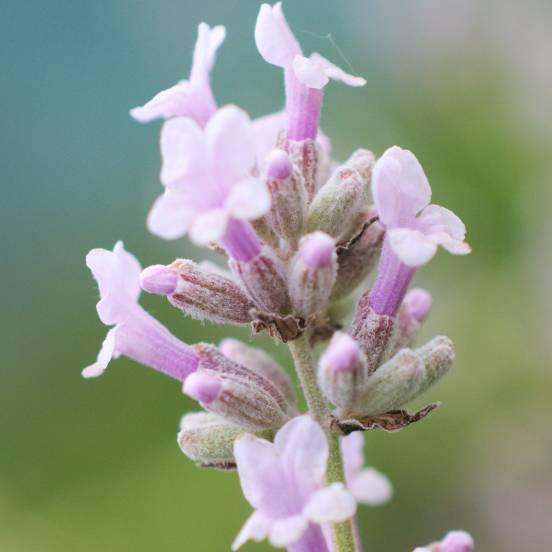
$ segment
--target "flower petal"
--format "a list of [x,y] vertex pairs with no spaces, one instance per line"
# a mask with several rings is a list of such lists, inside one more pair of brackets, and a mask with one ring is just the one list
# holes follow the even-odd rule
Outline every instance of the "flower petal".
[[284,67],[291,63],[294,56],[301,53],[301,49],[295,37],[291,31],[288,25],[282,10],[281,1],[273,6],[266,4],[261,5],[256,24],[255,31],[255,40],[257,48],[262,57],[269,63],[280,67]]
[[258,512],[254,512],[249,518],[244,525],[237,536],[232,545],[232,550],[234,551],[239,549],[243,544],[249,540],[259,542],[263,540],[267,537],[270,527],[270,521],[268,519]]
[[295,476],[307,485],[311,486],[320,484],[324,477],[328,455],[328,447],[326,438],[320,426],[308,415],[302,415],[294,418],[283,426],[276,435],[274,445],[281,458],[284,465],[295,474]]
[[190,81],[192,84],[201,83],[208,81],[210,72],[213,67],[218,49],[226,37],[226,30],[224,26],[216,26],[212,28],[203,22],[198,25],[198,33],[193,58],[192,68],[190,74]]
[[364,435],[360,432],[352,432],[351,434],[341,439],[341,447],[343,455],[344,467],[346,475],[347,481],[357,474],[363,467],[364,463],[363,446],[364,448]]
[[186,104],[190,96],[190,84],[186,81],[181,81],[175,85],[158,93],[150,100],[142,106],[131,109],[130,114],[135,120],[142,123],[146,123],[158,118],[167,118],[182,114],[183,108]]
[[167,189],[154,203],[148,215],[147,224],[149,230],[154,234],[164,239],[170,240],[176,239],[184,235],[188,230],[194,215],[189,209],[189,203],[187,200],[187,194],[173,189]]
[[440,245],[450,253],[454,255],[466,255],[471,252],[471,248],[469,244],[465,241],[457,240],[451,237],[448,233],[444,232],[438,232],[427,235],[427,238],[434,243]]
[[123,321],[126,313],[135,307],[140,293],[139,278],[141,267],[137,259],[124,249],[123,243],[119,241],[114,247],[113,251],[102,249],[93,249],[86,255],[86,265],[92,272],[98,284],[101,298],[97,305],[97,311],[101,321],[105,324],[110,325]]
[[255,144],[256,148],[257,164],[261,169],[269,154],[276,146],[279,133],[285,129],[287,125],[287,115],[285,111],[280,111],[271,114],[256,118],[252,122]]
[[324,88],[329,83],[329,78],[323,67],[310,58],[297,54],[293,60],[293,70],[296,77],[302,84],[309,88],[318,89]]
[[304,515],[310,520],[319,524],[345,521],[353,517],[356,511],[356,501],[352,494],[347,490],[343,484],[336,482],[314,493],[303,511]]
[[411,267],[416,267],[421,266],[429,261],[435,254],[437,250],[437,245],[425,236],[422,232],[405,228],[390,229],[387,234],[393,250],[404,264]]
[[450,236],[456,240],[464,240],[466,232],[465,226],[461,219],[450,210],[437,205],[431,204],[426,207],[420,214],[417,220],[420,229],[425,233],[441,231],[447,232]]
[[255,508],[259,508],[263,506],[267,496],[273,500],[280,495],[280,473],[279,460],[272,444],[265,440],[246,434],[237,439],[234,445],[234,451],[242,490],[249,503]]
[[366,79],[356,76],[347,73],[337,66],[316,52],[310,55],[310,59],[321,67],[329,78],[335,81],[338,81],[353,87],[358,87],[366,85]]
[[422,209],[427,206],[431,198],[431,189],[421,166],[415,157],[410,151],[395,146],[388,149],[376,163],[374,167],[372,182],[372,191],[376,208],[381,221],[389,228],[401,226],[415,227],[415,215]]
[[103,342],[96,361],[95,363],[87,367],[82,370],[82,376],[85,378],[93,378],[102,375],[106,369],[110,361],[115,355],[115,345],[116,333],[118,329],[118,325],[109,330]]
[[189,230],[189,236],[192,241],[199,245],[206,245],[218,242],[225,232],[228,222],[228,213],[222,209],[212,209],[196,217],[193,222]]
[[252,124],[246,112],[235,106],[229,105],[218,110],[209,121],[205,130],[211,153],[212,160],[215,165],[217,185],[223,187],[228,191],[231,187],[244,178],[250,175],[256,163],[256,152]]
[[308,521],[303,515],[297,515],[279,519],[273,523],[270,531],[269,540],[272,545],[276,547],[285,547],[297,541],[301,536],[308,526]]
[[177,117],[166,122],[162,128],[160,141],[162,158],[161,181],[165,186],[173,186],[194,185],[199,181],[204,180],[208,172],[208,156],[205,137],[201,129],[193,120],[183,117]]
[[392,487],[388,478],[378,471],[372,468],[366,468],[355,475],[348,483],[348,488],[358,502],[369,505],[379,505],[388,501],[392,495]]
[[249,177],[238,183],[232,190],[226,202],[226,206],[230,214],[236,218],[244,220],[254,220],[264,215],[270,210],[271,200],[270,194],[265,183],[257,178]]

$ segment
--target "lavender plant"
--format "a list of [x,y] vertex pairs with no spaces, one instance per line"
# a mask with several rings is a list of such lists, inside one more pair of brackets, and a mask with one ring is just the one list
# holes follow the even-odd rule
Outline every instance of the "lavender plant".
[[[184,454],[200,466],[238,471],[243,492],[254,511],[234,541],[233,551],[249,539],[269,541],[292,552],[359,551],[361,546],[355,515],[358,504],[379,505],[391,497],[391,486],[385,475],[363,465],[363,432],[376,429],[396,431],[428,415],[435,403],[411,414],[402,408],[446,373],[454,360],[453,343],[442,335],[415,349],[411,346],[432,305],[428,291],[408,288],[417,268],[432,259],[439,245],[456,256],[469,253],[463,222],[448,209],[430,204],[431,188],[420,164],[412,152],[393,146],[377,159],[368,149],[356,150],[344,164],[331,159],[330,139],[318,128],[324,89],[331,79],[355,87],[367,81],[348,74],[317,53],[306,57],[288,26],[280,4],[261,6],[255,29],[256,46],[265,61],[283,69],[286,95],[285,110],[251,121],[245,111],[233,105],[218,108],[209,82],[217,50],[225,38],[225,27],[200,24],[190,76],[130,113],[141,123],[162,117],[161,144],[163,193],[153,205],[147,227],[160,238],[175,239],[187,234],[194,243],[216,249],[227,260],[227,268],[185,259],[141,269],[139,262],[118,241],[113,250],[94,249],[85,260],[99,286],[98,316],[110,327],[95,363],[83,370],[85,378],[102,375],[112,358],[124,355],[174,378],[204,410],[183,416],[177,440]],[[217,345],[182,343],[139,305],[140,290],[162,296],[190,317],[215,323],[250,327],[253,334],[267,334],[289,347],[309,412],[300,415],[292,383],[284,370],[266,352],[229,338]],[[415,552],[468,552],[474,549],[470,535],[456,530],[439,542]],[[377,273],[372,287],[363,291],[367,277],[377,264]]]

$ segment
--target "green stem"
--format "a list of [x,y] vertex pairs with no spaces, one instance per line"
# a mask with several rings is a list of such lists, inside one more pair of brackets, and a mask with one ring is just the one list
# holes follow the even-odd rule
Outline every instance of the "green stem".
[[[325,430],[329,446],[329,454],[326,472],[327,483],[340,482],[345,483],[345,477],[339,435],[330,431],[328,424],[330,412],[327,402],[322,395],[317,383],[315,365],[309,335],[306,334],[288,344],[294,360],[296,370],[310,412],[314,418]],[[344,522],[333,524],[332,530],[335,552],[355,552],[352,519]]]

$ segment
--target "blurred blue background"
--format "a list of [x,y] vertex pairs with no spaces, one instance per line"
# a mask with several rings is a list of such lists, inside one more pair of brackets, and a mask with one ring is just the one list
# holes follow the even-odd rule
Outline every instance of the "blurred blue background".
[[[180,452],[174,440],[180,415],[195,407],[172,381],[122,359],[99,380],[83,381],[79,370],[93,360],[106,330],[95,317],[96,289],[83,258],[91,247],[111,247],[118,238],[146,264],[203,254],[184,241],[162,242],[147,233],[144,216],[159,191],[158,125],[143,127],[131,120],[127,111],[187,75],[197,23],[226,24],[228,32],[212,78],[219,103],[236,102],[256,117],[282,106],[281,72],[263,62],[254,46],[253,27],[260,2],[251,0],[67,1],[3,0],[0,24],[2,182],[2,330],[0,494],[0,550],[21,551],[226,550],[250,511],[241,495],[235,474],[197,470]],[[552,5],[545,0],[520,3],[474,0],[387,2],[305,0],[285,3],[287,17],[306,50],[316,50],[369,80],[364,90],[328,86],[323,121],[339,159],[361,145],[380,153],[392,143],[415,150],[432,183],[435,202],[447,205],[463,217],[474,252],[467,260],[441,255],[418,274],[416,283],[432,290],[436,304],[424,334],[446,333],[457,343],[456,369],[425,398],[442,400],[443,407],[424,422],[397,434],[369,434],[366,453],[371,463],[389,475],[395,486],[395,499],[384,507],[360,511],[366,550],[404,552],[440,536],[450,528],[462,527],[474,533],[479,550],[490,552],[543,552],[552,549],[549,523],[552,503],[551,370],[551,175]],[[143,304],[183,339],[218,341],[228,330],[190,322],[155,298],[146,297]],[[245,550],[267,550],[266,545],[249,545]],[[289,366],[285,349],[276,353]]]

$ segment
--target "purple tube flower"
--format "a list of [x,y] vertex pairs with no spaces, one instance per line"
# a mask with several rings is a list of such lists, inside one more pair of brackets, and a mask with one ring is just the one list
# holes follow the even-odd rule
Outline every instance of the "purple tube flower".
[[297,141],[316,139],[323,96],[323,89],[330,79],[340,81],[351,86],[362,86],[366,84],[365,79],[348,74],[315,52],[309,57],[304,56],[300,46],[288,25],[282,10],[281,1],[272,6],[264,3],[260,9],[255,30],[255,37],[257,48],[264,60],[271,64],[283,68],[286,92],[287,130],[287,139]]
[[373,171],[372,184],[372,192],[379,219],[386,229],[386,234],[376,280],[370,294],[369,306],[378,314],[394,315],[399,307],[417,267],[427,263],[435,254],[439,245],[454,255],[466,255],[472,250],[464,240],[465,234],[465,225],[457,216],[446,208],[429,204],[431,199],[431,188],[424,172],[416,157],[409,151],[395,146],[388,149],[376,163]]
[[181,81],[169,88],[160,92],[143,106],[134,108],[130,112],[131,116],[138,121],[145,123],[158,118],[189,117],[200,126],[204,127],[217,108],[216,102],[210,86],[210,73],[214,64],[217,50],[225,39],[226,31],[222,25],[211,28],[205,23],[201,23],[198,27],[198,34],[193,57],[193,61],[189,79]]
[[105,325],[115,325],[109,331],[103,343],[96,362],[83,370],[82,375],[87,378],[100,376],[105,370],[111,359],[123,355],[183,382],[189,374],[197,369],[198,359],[189,346],[179,340],[140,306],[138,300],[140,292],[139,279],[141,268],[138,260],[124,249],[123,243],[118,241],[112,251],[101,249],[94,249],[86,256],[86,262],[98,284],[100,292],[100,300],[97,305],[98,316]]
[[182,118],[171,119],[163,127],[161,137],[162,166],[161,179],[166,188],[165,193],[157,199],[148,217],[148,226],[153,233],[165,239],[175,239],[188,232],[193,242],[202,245],[218,242],[227,247],[231,256],[246,260],[260,252],[260,243],[246,221],[258,218],[270,209],[270,196],[264,182],[252,176],[256,163],[254,136],[249,118],[245,112],[234,106],[226,106],[214,114],[203,131],[193,120]]
[[328,456],[328,445],[323,431],[307,414],[293,419],[284,425],[278,432],[273,443],[248,435],[241,437],[236,441],[234,451],[243,492],[255,511],[244,526],[233,544],[233,551],[250,539],[260,541],[266,538],[275,546],[282,546],[297,552],[328,552],[328,547],[320,524],[343,521],[352,517],[356,509],[356,502],[351,493],[339,482],[324,487],[324,478]]

